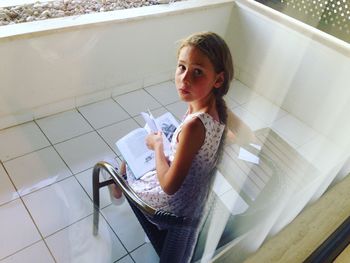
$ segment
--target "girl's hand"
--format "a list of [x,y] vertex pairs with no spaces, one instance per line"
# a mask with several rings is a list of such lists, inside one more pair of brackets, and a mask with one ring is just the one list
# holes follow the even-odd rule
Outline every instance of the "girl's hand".
[[146,138],[146,145],[149,149],[154,150],[155,150],[156,147],[164,145],[163,144],[163,140],[162,133],[161,131],[157,131],[159,132],[149,134]]

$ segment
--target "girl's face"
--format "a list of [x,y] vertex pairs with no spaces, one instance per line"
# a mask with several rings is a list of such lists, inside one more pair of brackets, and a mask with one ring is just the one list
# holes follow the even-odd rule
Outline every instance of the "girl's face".
[[201,102],[201,101],[205,102],[209,96],[212,96],[212,90],[215,88],[220,88],[223,82],[223,72],[217,74],[214,69],[213,65],[207,56],[201,52],[198,48],[191,46],[185,46],[179,51],[178,63],[177,68],[175,74],[175,82],[178,93],[180,97],[183,101],[190,102]]

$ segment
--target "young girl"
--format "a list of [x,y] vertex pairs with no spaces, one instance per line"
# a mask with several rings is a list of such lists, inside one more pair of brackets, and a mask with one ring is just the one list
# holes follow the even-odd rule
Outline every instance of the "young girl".
[[[168,157],[164,156],[162,136],[161,132],[150,134],[146,139],[146,146],[155,151],[156,161],[156,170],[147,173],[136,181],[127,166],[126,171],[128,183],[139,196],[149,204],[156,208],[171,212],[179,216],[197,218],[201,216],[209,191],[212,180],[212,172],[218,158],[218,150],[223,138],[227,116],[226,105],[223,97],[228,91],[233,75],[233,64],[229,48],[223,39],[215,33],[206,32],[192,35],[182,41],[178,51],[178,62],[175,77],[176,87],[181,100],[185,101],[188,105],[188,110],[182,122],[173,135],[171,144],[172,154]],[[114,197],[121,197],[121,191],[114,187]],[[123,172],[123,166],[120,171]]]

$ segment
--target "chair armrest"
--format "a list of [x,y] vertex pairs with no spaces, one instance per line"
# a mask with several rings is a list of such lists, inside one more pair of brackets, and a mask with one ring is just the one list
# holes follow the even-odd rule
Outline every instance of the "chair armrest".
[[136,193],[132,190],[127,183],[118,173],[114,167],[110,164],[106,162],[102,161],[100,161],[94,166],[93,171],[93,177],[98,177],[101,169],[106,170],[111,177],[112,177],[113,182],[118,185],[128,200],[132,202],[137,207],[146,214],[152,217],[156,214],[157,210],[148,204],[138,197]]
[[[118,185],[124,194],[127,199],[146,215],[147,215],[159,222],[164,222],[169,223],[173,225],[178,225],[193,224],[198,221],[190,218],[178,216],[172,213],[157,209],[148,204],[139,197],[127,183],[118,173],[116,169],[110,164],[108,162],[100,161],[94,166],[93,171],[93,178],[98,178],[101,169],[107,171],[114,183]],[[105,185],[109,184],[107,182]]]

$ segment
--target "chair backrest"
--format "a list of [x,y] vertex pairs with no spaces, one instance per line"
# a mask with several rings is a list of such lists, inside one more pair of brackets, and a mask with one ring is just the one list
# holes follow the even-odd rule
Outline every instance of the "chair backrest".
[[236,245],[238,253],[235,261],[240,262],[250,253],[260,247],[276,222],[281,216],[292,196],[298,190],[298,186],[306,181],[299,175],[306,173],[315,174],[315,169],[271,129],[266,128],[257,131],[255,144],[242,145],[232,144],[225,145],[223,157],[217,167],[218,171],[213,186],[215,198],[214,204],[201,231],[194,254],[193,261],[197,261],[202,258],[205,262],[230,246]]

